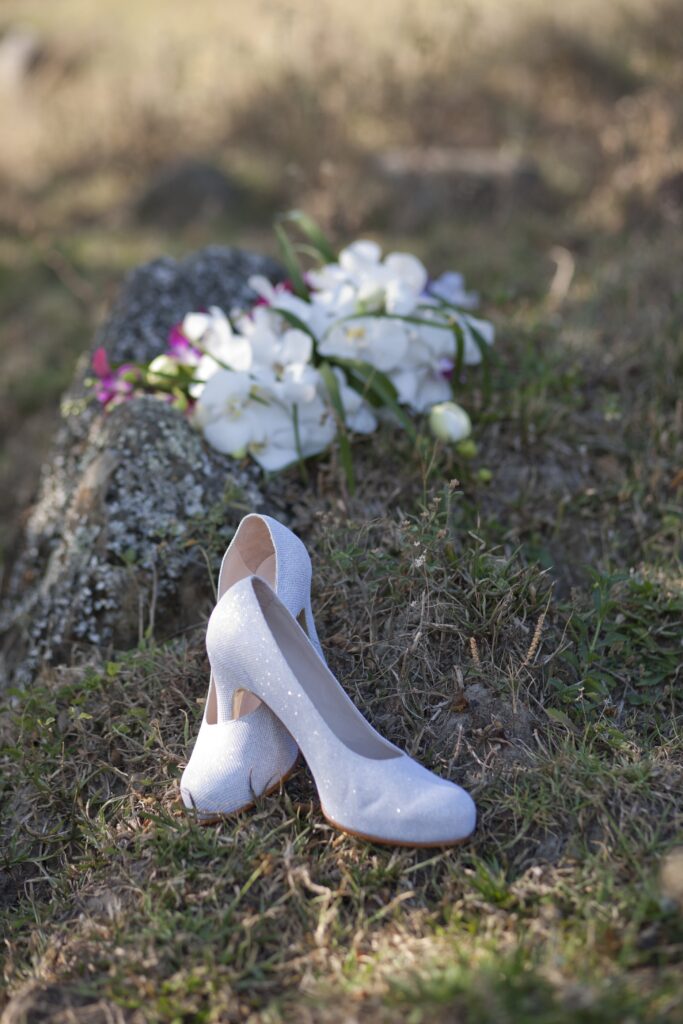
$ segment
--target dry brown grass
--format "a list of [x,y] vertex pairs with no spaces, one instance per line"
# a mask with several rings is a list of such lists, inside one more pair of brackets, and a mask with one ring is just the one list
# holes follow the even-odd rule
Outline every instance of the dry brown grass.
[[[567,1022],[580,1004],[593,1020],[656,1019],[659,1007],[674,1019],[680,925],[674,911],[659,904],[656,857],[680,828],[681,739],[671,727],[645,741],[637,720],[626,714],[604,728],[600,715],[567,715],[548,684],[565,647],[562,612],[554,607],[534,665],[527,654],[549,599],[549,577],[456,528],[461,497],[454,486],[438,487],[421,512],[407,496],[398,509],[368,521],[328,512],[323,478],[317,502],[301,505],[317,571],[316,604],[330,662],[376,726],[431,767],[473,789],[481,811],[475,841],[456,851],[381,850],[339,834],[323,820],[308,771],[302,766],[282,793],[260,802],[255,811],[211,829],[194,824],[178,807],[177,780],[201,712],[207,669],[201,634],[159,648],[152,643],[97,668],[65,669],[45,677],[4,716],[3,758],[11,835],[6,835],[5,901],[18,907],[11,915],[5,979],[15,991],[28,976],[43,986],[34,1002],[35,1019],[53,1019],[44,1007],[52,998],[75,1014],[120,1012],[130,1020],[225,1019],[332,1021],[485,1019],[516,1021],[523,1011]],[[471,637],[476,638],[478,661],[468,655]],[[21,777],[10,774],[21,758]]]
[[[198,827],[177,808],[176,781],[200,714],[207,676],[201,633],[59,670],[9,702],[1,718],[5,848],[0,870],[8,993],[38,984],[26,997],[34,1020],[460,1021],[673,1022],[680,1018],[681,917],[659,868],[681,828],[680,644],[683,432],[680,293],[683,125],[680,4],[669,2],[578,3],[549,15],[546,4],[346,3],[97,3],[5,0],[1,21],[34,23],[46,42],[44,61],[4,108],[0,256],[0,308],[8,338],[0,428],[18,454],[0,466],[4,494],[36,478],[23,472],[25,439],[47,437],[61,382],[125,267],[149,256],[218,240],[269,248],[271,210],[296,202],[317,214],[340,242],[359,230],[420,252],[435,269],[457,265],[480,288],[500,330],[493,403],[477,416],[478,457],[469,465],[423,441],[415,453],[389,435],[359,447],[359,496],[344,505],[334,454],[319,462],[309,489],[287,474],[270,485],[272,512],[287,516],[311,546],[316,568],[316,605],[331,664],[376,725],[436,770],[473,788],[482,814],[473,845],[447,854],[378,850],[336,833],[322,819],[306,768],[253,813],[211,830]],[[245,205],[181,229],[137,223],[130,210],[151,172],[191,150],[235,176],[246,191]],[[431,178],[391,185],[376,162],[388,149],[439,144],[523,157],[532,175],[483,192]],[[568,275],[553,288],[558,250]]]

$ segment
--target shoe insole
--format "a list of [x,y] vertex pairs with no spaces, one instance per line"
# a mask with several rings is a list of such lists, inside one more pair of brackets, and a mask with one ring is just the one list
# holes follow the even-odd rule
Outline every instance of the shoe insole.
[[[221,581],[221,591],[219,598],[233,585],[243,578],[252,575],[258,576],[274,588],[276,583],[276,557],[274,552],[268,555],[254,568],[246,562],[238,550],[234,550],[230,557],[230,562],[224,577]],[[260,699],[249,691],[239,690],[234,693],[231,714],[232,719],[239,719],[256,710],[261,703]],[[208,724],[215,724],[217,720],[217,705],[215,683],[211,676],[206,715]],[[303,609],[296,620],[307,633]]]

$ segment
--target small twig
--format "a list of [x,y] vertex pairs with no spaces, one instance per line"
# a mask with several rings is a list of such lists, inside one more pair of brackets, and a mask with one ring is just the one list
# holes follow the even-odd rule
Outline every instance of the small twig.
[[473,635],[469,640],[470,645],[470,649],[472,658],[477,668],[481,668],[481,660],[477,643],[476,639]]
[[568,294],[575,272],[575,261],[570,251],[562,246],[556,246],[551,249],[549,256],[557,266],[548,293],[546,301],[547,307],[552,310],[557,310],[564,302]]
[[202,545],[197,545],[203,557],[206,564],[209,579],[213,593],[214,603],[218,602],[217,582],[214,578],[213,570],[210,558],[208,552]]

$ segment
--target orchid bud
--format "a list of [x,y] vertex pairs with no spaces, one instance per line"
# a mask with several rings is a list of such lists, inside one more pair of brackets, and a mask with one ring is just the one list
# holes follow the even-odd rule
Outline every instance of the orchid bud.
[[169,355],[162,354],[153,359],[149,365],[148,370],[148,383],[153,386],[159,386],[168,385],[170,379],[177,377],[178,373],[178,361]]
[[460,457],[467,460],[474,459],[478,453],[478,448],[473,439],[468,438],[456,444],[456,451]]
[[434,436],[443,441],[460,442],[469,437],[472,429],[470,418],[466,411],[454,402],[443,402],[433,406],[430,412],[429,424]]

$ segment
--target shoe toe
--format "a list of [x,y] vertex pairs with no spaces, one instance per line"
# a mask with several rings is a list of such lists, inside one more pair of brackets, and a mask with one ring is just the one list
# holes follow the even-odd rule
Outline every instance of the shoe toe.
[[446,846],[460,842],[473,833],[476,823],[476,808],[473,799],[465,790],[453,783],[437,776],[406,756],[400,762],[392,766],[391,777],[387,773],[388,761],[374,765],[374,777],[370,778],[371,771],[367,772],[366,785],[351,808],[335,807],[330,819],[351,831],[382,842],[413,846]]
[[471,835],[476,825],[476,806],[471,796],[462,788],[452,783],[438,779],[425,797],[416,821],[416,830],[419,834],[421,842],[432,844],[444,843],[445,844],[456,843],[465,839]]
[[449,788],[449,792],[444,802],[443,825],[447,828],[450,835],[457,840],[464,839],[470,836],[475,830],[477,814],[474,800],[465,790],[453,784]]
[[265,706],[261,706],[242,719],[210,725],[203,724],[189,762],[183,773],[180,784],[181,799],[186,808],[201,817],[214,817],[237,812],[253,804],[256,799],[273,788],[293,767],[299,751],[291,737]]

